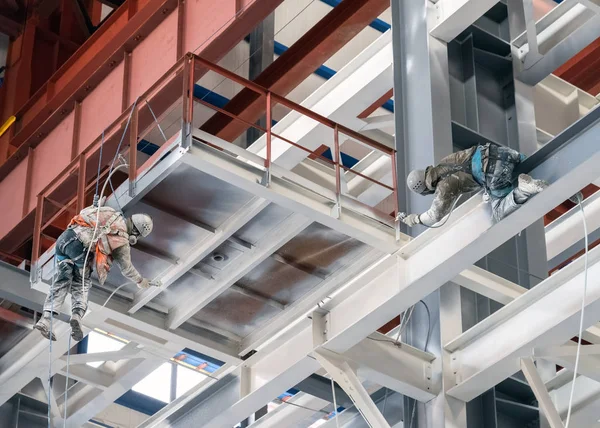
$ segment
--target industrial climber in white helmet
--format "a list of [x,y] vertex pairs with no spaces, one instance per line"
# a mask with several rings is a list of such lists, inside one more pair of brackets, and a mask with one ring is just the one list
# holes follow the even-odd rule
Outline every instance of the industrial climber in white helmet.
[[[72,298],[72,316],[70,322],[72,338],[78,341],[83,338],[81,321],[87,309],[89,288],[91,284],[92,263],[95,260],[97,274],[100,284],[104,283],[113,261],[118,265],[123,275],[141,288],[157,285],[142,277],[131,263],[130,246],[137,242],[138,237],[146,237],[151,233],[153,226],[152,219],[146,214],[134,214],[126,219],[123,214],[107,206],[91,206],[84,209],[72,219],[67,229],[60,235],[55,245],[56,268],[55,281],[48,294],[43,307],[43,316],[35,326],[47,339],[56,340],[55,336],[50,330],[51,310],[56,315],[63,304],[67,294],[70,290]],[[95,228],[97,218],[99,224]]]
[[446,157],[436,166],[430,166],[423,170],[412,170],[407,178],[407,185],[413,192],[423,195],[434,194],[434,200],[429,210],[420,214],[400,214],[398,218],[410,227],[420,224],[429,227],[433,226],[450,213],[458,197],[462,194],[484,189],[484,200],[492,205],[493,218],[498,221],[512,213],[531,198],[549,186],[544,180],[537,180],[526,174],[520,174],[515,188],[513,174],[516,166],[525,159],[524,155],[512,149],[489,143],[484,145],[478,145],[466,150],[456,152]]

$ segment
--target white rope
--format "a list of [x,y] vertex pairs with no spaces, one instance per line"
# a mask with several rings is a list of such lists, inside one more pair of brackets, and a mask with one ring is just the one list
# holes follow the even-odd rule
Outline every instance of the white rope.
[[337,428],[341,427],[339,425],[338,413],[337,408],[338,410],[337,403],[335,389],[335,383],[333,377],[331,377],[331,385],[333,398],[333,402],[335,415],[336,426]]
[[578,204],[582,215],[584,231],[585,252],[584,267],[584,286],[581,307],[581,312],[578,336],[578,340],[575,363],[573,378],[570,394],[566,423],[565,428],[569,427],[571,415],[574,393],[580,359],[580,355],[582,340],[585,306],[586,301],[588,270],[588,251],[589,251],[587,223],[580,195],[578,193]]

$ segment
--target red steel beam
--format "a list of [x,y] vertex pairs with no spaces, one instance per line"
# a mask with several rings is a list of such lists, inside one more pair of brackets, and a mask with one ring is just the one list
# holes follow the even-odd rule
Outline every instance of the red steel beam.
[[[13,169],[25,156],[29,147],[36,147],[43,139],[73,108],[75,101],[82,100],[123,58],[124,50],[131,50],[158,25],[177,4],[176,0],[151,0],[130,19],[126,7],[119,8],[99,30],[92,35],[81,47],[16,114],[19,124],[20,130],[9,143],[18,148],[17,152],[0,168],[0,179],[3,179],[7,172]],[[55,93],[50,99],[47,94],[50,85]],[[0,162],[2,159],[2,148],[0,148]],[[137,0],[127,0],[132,3]]]
[[[313,73],[320,66],[361,31],[374,19],[386,10],[389,6],[389,0],[344,0],[315,25],[255,79],[256,83],[281,96],[285,96],[299,84]],[[233,113],[249,122],[255,122],[265,111],[265,100],[253,91],[244,89],[233,98],[226,106],[226,110]],[[229,141],[233,141],[246,130],[247,126],[241,124],[222,114],[216,114],[201,127],[204,131]]]
[[[125,7],[119,9],[127,9],[127,16],[113,14],[112,23],[105,24],[108,29],[105,46],[97,46],[90,42],[92,47],[84,46],[70,61],[71,67],[81,67],[76,75],[67,65],[53,78],[55,94],[48,104],[43,105],[48,96],[37,96],[24,111],[33,117],[29,123],[21,119],[21,127],[16,137],[25,139],[19,152],[42,143],[45,137],[77,104],[81,109],[81,104],[87,93],[111,71],[127,52],[131,52],[136,44],[140,41],[156,27],[158,22],[169,14],[170,10],[164,6],[168,4],[177,5],[177,0],[139,0],[139,9],[133,17],[129,17],[130,10]],[[259,21],[269,15],[284,0],[236,0],[236,12],[223,26],[218,29],[217,36],[210,38],[196,49],[216,62],[245,37]],[[20,220],[0,241],[0,247],[8,251],[13,251],[17,248],[22,248],[31,237],[36,210],[29,207],[31,211],[25,214]],[[22,160],[22,152],[0,167],[0,181]],[[74,137],[70,149],[75,155],[80,148],[76,129],[79,125],[76,114],[74,128]],[[146,122],[146,116],[150,117],[145,106],[140,106],[140,122]],[[150,102],[161,104],[165,96],[160,95]],[[93,69],[85,60],[95,61],[94,65],[101,65]],[[27,138],[22,137],[27,127],[32,134]],[[177,36],[179,40],[183,35],[182,28],[177,28]],[[95,51],[95,56],[91,59],[86,47]],[[106,140],[104,149],[109,149],[113,141]],[[34,131],[30,122],[41,123]],[[94,162],[94,155],[88,159],[88,164]],[[65,100],[62,104],[55,100],[60,97],[60,101]],[[180,27],[184,20],[178,19]],[[160,117],[160,110],[154,106]],[[38,108],[37,103],[42,103],[42,107]],[[106,59],[101,63],[100,58]],[[125,79],[129,78],[125,72]],[[72,76],[70,80],[65,76]],[[146,128],[140,126],[141,131]]]
[[363,119],[368,117],[375,111],[379,108],[393,96],[393,88],[392,88],[381,97],[377,100],[371,105],[357,116],[358,118]]
[[[131,17],[127,6],[120,7],[52,77],[25,105],[17,114],[20,129],[10,142],[11,146],[19,147],[15,154],[0,167],[0,181],[27,155],[28,147],[36,147],[43,139],[73,108],[75,101],[80,101],[123,59],[126,52],[131,52],[177,5],[177,0],[149,0]],[[212,61],[218,61],[250,32],[255,25],[271,13],[284,0],[239,0],[237,13],[220,33],[198,48],[203,56]],[[47,91],[49,84],[53,86],[54,96],[48,101]],[[0,163],[5,152],[8,147],[0,147]],[[136,0],[128,0],[129,4]]]
[[585,91],[597,96],[600,86],[600,38],[598,38],[575,56],[565,64],[557,69],[554,74]]

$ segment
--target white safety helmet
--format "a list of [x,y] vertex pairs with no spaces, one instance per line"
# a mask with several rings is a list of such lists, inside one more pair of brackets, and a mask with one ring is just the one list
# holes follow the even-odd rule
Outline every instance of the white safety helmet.
[[419,194],[423,194],[427,192],[427,189],[425,181],[425,170],[415,169],[408,174],[407,181],[407,187],[412,191]]
[[153,223],[152,219],[149,215],[141,213],[137,213],[132,215],[131,219],[133,224],[142,237],[148,236],[152,231],[153,227]]

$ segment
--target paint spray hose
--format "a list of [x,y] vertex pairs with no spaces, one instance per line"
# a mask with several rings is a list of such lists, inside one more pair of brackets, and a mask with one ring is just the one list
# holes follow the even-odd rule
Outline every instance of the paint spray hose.
[[580,354],[582,341],[583,328],[585,309],[588,275],[588,256],[589,248],[587,224],[584,209],[582,203],[582,198],[581,193],[577,193],[577,199],[583,221],[585,249],[584,270],[584,286],[581,307],[581,313],[579,326],[577,347],[573,378],[571,388],[566,421],[565,428],[569,428],[576,380],[580,359]]

